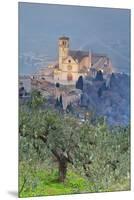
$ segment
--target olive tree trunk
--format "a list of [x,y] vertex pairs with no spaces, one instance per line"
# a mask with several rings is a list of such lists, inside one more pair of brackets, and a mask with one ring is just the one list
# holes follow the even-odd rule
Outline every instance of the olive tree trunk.
[[67,160],[66,159],[63,159],[59,160],[59,164],[58,162],[59,166],[59,182],[64,182],[66,178],[67,170]]
[[69,160],[68,158],[63,155],[63,154],[58,152],[57,150],[53,149],[51,150],[53,154],[56,158],[58,163],[59,175],[59,179],[58,177],[59,182],[64,182],[66,178],[67,171],[67,167]]

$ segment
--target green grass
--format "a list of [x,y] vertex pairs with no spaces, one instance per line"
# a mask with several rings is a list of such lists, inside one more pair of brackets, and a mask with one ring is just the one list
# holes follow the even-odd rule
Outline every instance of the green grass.
[[[114,184],[107,188],[97,187],[95,183],[91,183],[91,182],[74,171],[74,169],[69,169],[67,175],[66,181],[63,183],[59,183],[57,179],[58,179],[58,173],[57,171],[52,169],[47,171],[45,171],[42,167],[38,167],[35,171],[35,168],[32,172],[32,169],[27,175],[27,181],[22,191],[19,195],[19,197],[27,197],[55,195],[71,194],[82,193],[99,192],[118,191],[125,190],[129,190],[129,181],[127,180],[121,181]],[[26,170],[26,168],[22,168],[21,170],[20,168],[19,190],[22,186],[23,182],[23,174]]]
[[[46,172],[42,169],[38,169],[35,173],[34,171],[34,175],[30,174],[27,177],[27,181],[19,197],[41,196],[53,195],[72,194],[86,192],[89,184],[87,180],[74,172],[70,170],[68,171],[66,181],[63,183],[58,182],[57,177],[58,179],[58,173],[55,171],[50,171]],[[20,187],[20,189],[23,183],[23,177],[21,174],[19,182]]]

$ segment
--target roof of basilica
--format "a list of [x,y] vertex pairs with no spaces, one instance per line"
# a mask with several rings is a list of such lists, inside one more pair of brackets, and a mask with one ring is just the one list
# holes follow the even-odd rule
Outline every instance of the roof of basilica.
[[77,50],[79,51],[74,50],[70,50],[69,53],[69,54],[74,60],[78,60],[78,62],[82,62],[81,61],[84,57],[88,57],[89,56],[89,52],[87,51],[83,51]]
[[[81,62],[83,58],[88,57],[89,57],[90,52],[88,51],[73,50],[70,50],[69,52],[69,56],[71,56],[74,60],[78,60],[79,64]],[[103,57],[107,57],[107,56],[103,54],[99,54],[93,53],[91,55],[92,64],[96,64],[94,63],[98,62],[99,59]]]

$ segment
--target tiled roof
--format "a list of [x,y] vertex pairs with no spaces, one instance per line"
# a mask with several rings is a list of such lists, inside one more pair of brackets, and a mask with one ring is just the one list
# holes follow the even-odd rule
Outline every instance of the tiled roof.
[[75,61],[77,59],[79,63],[84,57],[85,57],[89,56],[89,52],[87,51],[79,51],[71,50],[70,49],[69,54]]

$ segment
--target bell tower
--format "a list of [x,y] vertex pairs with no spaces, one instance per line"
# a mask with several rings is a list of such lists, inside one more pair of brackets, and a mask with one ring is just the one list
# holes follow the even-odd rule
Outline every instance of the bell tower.
[[62,68],[63,59],[64,59],[68,56],[69,48],[69,37],[68,37],[62,36],[64,37],[60,37],[59,40],[59,69],[63,69]]

